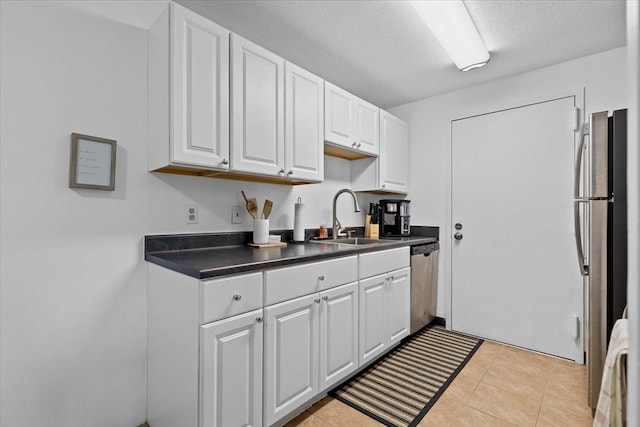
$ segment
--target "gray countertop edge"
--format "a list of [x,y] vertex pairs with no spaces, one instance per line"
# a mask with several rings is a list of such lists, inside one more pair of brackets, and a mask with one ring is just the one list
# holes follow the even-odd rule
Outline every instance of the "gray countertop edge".
[[[152,263],[197,279],[205,279],[303,263],[384,250],[421,244],[438,242],[438,239],[430,237],[412,237],[392,240],[382,239],[380,244],[357,247],[346,245],[324,244],[311,242],[302,244],[288,245],[290,249],[296,246],[303,249],[295,251],[284,248],[285,255],[277,248],[256,248],[245,246],[236,246],[193,249],[186,249],[174,251],[148,252],[145,256],[145,260]],[[229,252],[236,253],[239,262],[234,263],[232,259],[224,260],[226,251],[227,259]],[[257,251],[268,251],[258,253],[265,259],[257,260],[249,259],[255,256]],[[308,247],[310,254],[285,254],[289,252],[305,252]]]

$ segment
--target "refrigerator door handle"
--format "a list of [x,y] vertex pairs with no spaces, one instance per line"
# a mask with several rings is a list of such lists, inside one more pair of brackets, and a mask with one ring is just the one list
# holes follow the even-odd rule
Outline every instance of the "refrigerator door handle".
[[576,247],[580,272],[582,276],[588,276],[588,267],[585,263],[583,248],[582,230],[580,224],[581,215],[580,214],[580,204],[588,201],[580,198],[580,179],[582,175],[582,168],[584,153],[586,135],[589,135],[589,123],[583,123],[580,128],[578,149],[576,159],[574,182],[574,223]]
[[580,204],[589,202],[585,200],[574,200],[574,217],[575,237],[578,260],[580,272],[582,276],[588,276],[588,267],[585,263],[583,248],[582,233],[580,225]]
[[576,160],[574,180],[574,199],[581,199],[580,192],[580,179],[582,175],[582,168],[584,153],[586,136],[589,135],[589,124],[588,122],[581,125],[578,140],[578,147],[577,151]]

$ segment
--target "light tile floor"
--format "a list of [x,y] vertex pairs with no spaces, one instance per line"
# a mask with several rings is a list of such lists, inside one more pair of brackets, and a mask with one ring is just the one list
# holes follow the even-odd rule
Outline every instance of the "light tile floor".
[[[503,426],[570,427],[592,426],[591,410],[587,405],[587,374],[585,366],[492,342],[485,341],[460,373],[419,424],[420,427],[499,427]],[[313,427],[381,426],[377,422],[335,399],[325,397],[287,424],[286,427]]]

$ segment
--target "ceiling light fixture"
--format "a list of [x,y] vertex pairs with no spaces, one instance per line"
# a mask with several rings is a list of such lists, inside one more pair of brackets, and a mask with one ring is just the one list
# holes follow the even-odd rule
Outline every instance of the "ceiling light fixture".
[[424,21],[452,60],[461,71],[466,71],[486,65],[490,59],[490,55],[483,42],[462,0],[448,0],[444,1],[434,0],[421,1],[409,1],[418,14]]

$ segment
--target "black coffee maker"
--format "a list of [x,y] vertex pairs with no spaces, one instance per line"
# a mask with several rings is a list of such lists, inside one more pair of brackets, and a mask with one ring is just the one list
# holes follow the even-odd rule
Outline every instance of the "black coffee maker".
[[381,227],[381,234],[384,236],[410,236],[410,200],[396,199],[384,199],[380,201],[380,209],[382,214]]

